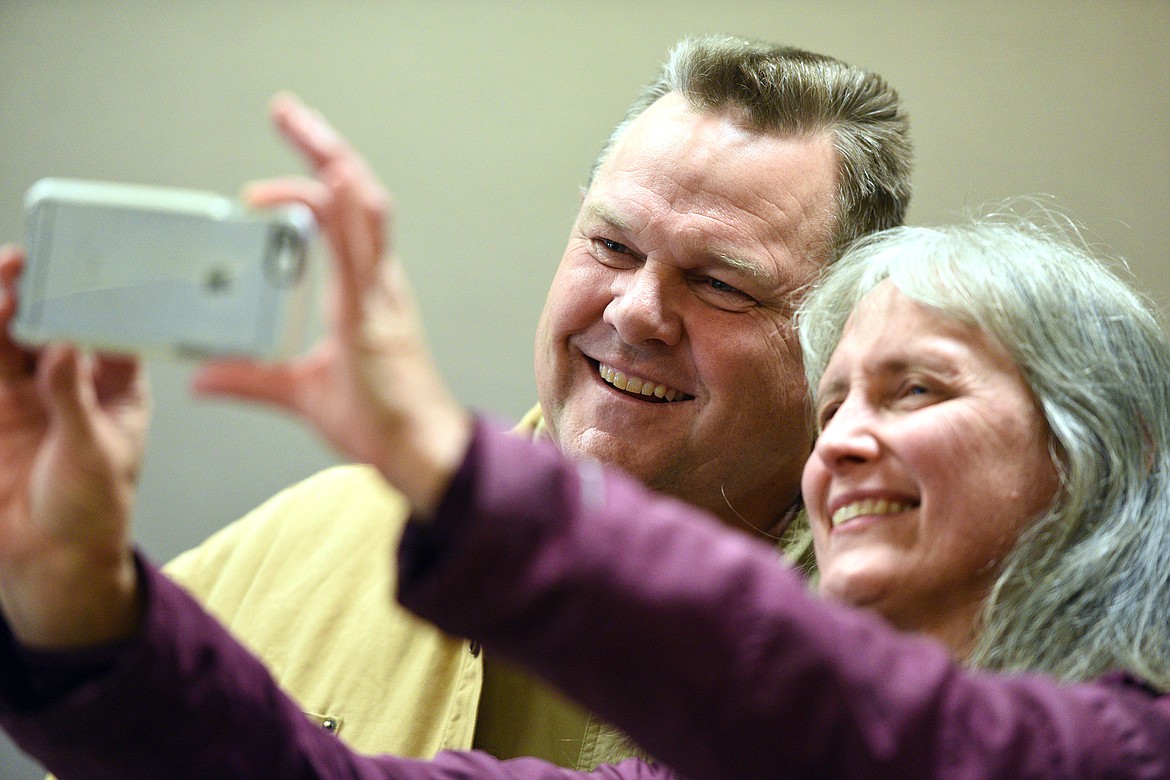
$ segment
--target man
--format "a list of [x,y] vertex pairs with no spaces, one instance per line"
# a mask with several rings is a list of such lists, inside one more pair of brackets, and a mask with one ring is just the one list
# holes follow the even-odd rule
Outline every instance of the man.
[[[599,157],[541,318],[536,339],[537,406],[518,427],[524,434],[551,439],[563,452],[618,464],[651,486],[707,509],[744,531],[778,536],[787,529],[798,505],[799,472],[810,448],[803,374],[789,319],[804,287],[855,236],[901,223],[909,196],[909,145],[906,122],[895,93],[878,77],[823,56],[724,37],[683,41],[613,134]],[[483,657],[478,647],[443,635],[393,605],[389,555],[408,510],[371,470],[356,466],[329,470],[287,490],[170,565],[169,570],[268,664],[277,679],[321,725],[363,751],[428,756],[443,748],[483,747],[500,756],[535,755],[567,766],[590,767],[629,751],[622,737],[514,671]],[[354,202],[340,205],[372,221],[385,218],[385,197],[359,157],[318,118],[295,106],[285,113],[286,132],[310,159],[324,188],[339,169],[361,181]],[[215,373],[204,376],[204,390],[259,396],[282,384],[278,373],[251,390]],[[280,182],[260,190],[256,200],[279,199]]]

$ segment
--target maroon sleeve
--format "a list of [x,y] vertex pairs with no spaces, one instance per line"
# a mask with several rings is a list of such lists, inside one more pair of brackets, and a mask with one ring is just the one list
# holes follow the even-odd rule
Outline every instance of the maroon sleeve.
[[[328,778],[434,780],[462,778],[560,779],[586,776],[533,759],[501,761],[481,752],[444,752],[432,761],[357,755],[334,736],[314,725],[277,687],[261,664],[239,645],[180,588],[141,560],[139,568],[146,595],[146,623],[140,635],[118,646],[79,652],[31,653],[17,645],[6,624],[0,623],[0,722],[20,746],[62,780],[198,779],[239,777],[279,780]],[[587,776],[614,780],[661,780],[672,775],[663,767],[632,760]]]
[[694,778],[869,777],[1170,777],[1170,701],[1122,680],[1067,687],[1036,677],[981,676],[957,669],[940,645],[895,633],[875,616],[828,604],[806,594],[801,579],[781,564],[774,549],[727,530],[693,508],[650,494],[631,480],[589,462],[567,463],[550,447],[536,447],[480,423],[466,460],[432,522],[411,524],[400,551],[400,600],[452,633],[467,635],[521,662],[617,725],[686,776]]

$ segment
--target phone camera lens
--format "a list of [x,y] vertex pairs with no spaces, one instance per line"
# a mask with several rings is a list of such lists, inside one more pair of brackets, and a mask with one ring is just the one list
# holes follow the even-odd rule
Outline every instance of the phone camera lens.
[[286,226],[274,226],[269,238],[269,251],[266,262],[266,272],[271,283],[278,288],[293,286],[302,278],[305,264],[305,245],[295,230]]

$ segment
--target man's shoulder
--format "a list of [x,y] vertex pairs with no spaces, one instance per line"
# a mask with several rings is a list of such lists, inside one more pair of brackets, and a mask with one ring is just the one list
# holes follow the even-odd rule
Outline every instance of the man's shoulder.
[[296,579],[339,572],[337,562],[352,557],[353,552],[377,550],[374,560],[386,560],[393,555],[393,547],[410,512],[406,500],[384,482],[376,471],[366,466],[346,465],[325,469],[285,489],[240,519],[217,532],[200,545],[177,556],[164,570],[206,602],[216,593],[246,586],[261,576],[268,580],[290,577]]
[[445,748],[468,748],[482,673],[477,654],[470,653],[466,643],[449,637],[406,611],[393,600],[397,577],[395,551],[410,508],[405,498],[387,486],[375,470],[361,466],[342,466],[322,471],[285,490],[168,565],[167,570],[267,666],[279,684],[298,701],[302,709],[359,750],[425,757]]

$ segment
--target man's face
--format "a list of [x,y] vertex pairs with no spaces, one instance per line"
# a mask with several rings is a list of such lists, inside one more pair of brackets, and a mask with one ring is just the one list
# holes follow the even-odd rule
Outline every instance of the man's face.
[[675,94],[660,99],[635,121],[603,164],[586,195],[544,308],[536,338],[536,369],[540,399],[549,430],[565,453],[586,455],[620,466],[649,485],[717,513],[733,525],[768,530],[797,499],[801,469],[811,444],[800,350],[790,323],[802,287],[811,281],[826,255],[836,181],[834,149],[828,137],[786,138],[749,132],[730,113],[696,114]]

